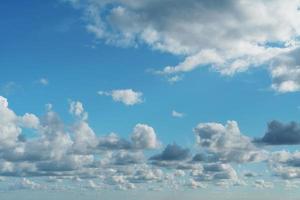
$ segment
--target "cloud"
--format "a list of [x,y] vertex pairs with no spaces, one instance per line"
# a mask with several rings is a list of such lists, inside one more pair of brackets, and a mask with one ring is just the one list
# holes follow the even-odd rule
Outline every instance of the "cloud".
[[140,124],[140,123],[135,125],[132,132],[131,136],[130,141],[127,140],[119,137],[118,135],[114,133],[110,133],[109,135],[103,137],[99,137],[99,139],[98,148],[104,150],[130,150],[155,149],[160,147],[160,141],[159,141],[155,132],[154,128],[146,124]]
[[102,137],[99,138],[98,148],[100,149],[107,150],[115,150],[126,149],[130,149],[132,148],[132,144],[128,141],[124,139],[119,137],[118,135],[114,133],[110,133],[109,135]]
[[[300,17],[299,0],[292,0],[288,2],[278,0],[266,1],[255,0],[247,2],[241,0],[237,1],[229,0],[222,1],[188,0],[184,2],[180,0],[166,1],[151,0],[142,1],[136,0],[126,1],[122,0],[94,1],[79,1],[69,0],[70,3],[83,12],[87,31],[95,35],[95,37],[102,40],[106,43],[119,46],[136,46],[146,44],[151,48],[162,52],[166,52],[183,57],[183,62],[170,66],[166,66],[156,72],[160,74],[169,75],[176,75],[188,72],[204,66],[208,66],[224,75],[231,75],[246,71],[252,67],[267,66],[273,79],[272,88],[280,92],[290,92],[299,90],[297,75],[291,73],[297,71],[298,65],[289,65],[288,75],[277,76],[272,66],[273,60],[287,53],[292,58],[297,58],[296,54],[290,53],[299,47],[300,23],[297,19]],[[171,82],[179,80],[176,78],[170,78]]]
[[21,86],[16,83],[17,82],[11,81],[9,82],[8,82],[2,86],[0,88],[0,92],[4,94],[5,95],[10,95],[15,93],[16,91],[17,90],[21,88]]
[[237,173],[234,169],[230,164],[218,163],[208,163],[210,164],[206,164],[201,168],[196,170],[192,170],[191,172],[191,176],[195,181],[202,182],[213,182],[219,185],[231,185],[236,184],[240,181],[238,177]]
[[158,154],[151,157],[150,160],[165,161],[179,161],[187,159],[190,155],[190,150],[186,148],[182,148],[182,147],[176,144],[169,144],[164,150],[161,154]]
[[30,180],[26,178],[22,178],[19,182],[14,185],[12,185],[10,189],[16,190],[17,189],[29,189],[34,190],[39,189],[43,189],[43,186]]
[[40,78],[38,81],[39,84],[40,82],[40,84],[45,86],[49,85],[49,83],[48,79],[44,78]]
[[153,128],[145,124],[137,124],[134,128],[131,137],[132,143],[135,148],[148,149],[154,149],[159,147],[160,145],[155,132]]
[[117,102],[121,102],[128,106],[130,106],[141,103],[143,102],[142,97],[143,94],[141,92],[137,92],[131,89],[121,89],[117,90],[113,90],[108,92],[103,91],[99,91],[98,94],[100,95],[111,96],[114,101]]
[[188,183],[185,185],[193,189],[204,188],[208,187],[207,186],[200,182],[196,181],[193,179],[189,179]]
[[197,144],[211,153],[218,157],[220,161],[227,162],[254,162],[260,161],[266,159],[266,152],[263,151],[256,148],[251,139],[240,132],[238,125],[236,121],[227,121],[225,126],[221,124],[217,123],[202,123],[198,124],[194,130],[196,137]]
[[269,162],[269,166],[271,170],[275,175],[287,180],[292,179],[298,179],[300,176],[300,152],[296,151],[292,153],[284,150],[281,151],[273,152],[270,157],[268,161]]
[[274,184],[272,182],[268,182],[262,179],[258,179],[260,180],[256,180],[254,183],[254,186],[258,188],[263,189],[269,188],[269,189],[274,187]]
[[[154,128],[147,124],[138,123],[134,126],[131,134],[126,139],[114,133],[102,135],[93,130],[87,119],[80,117],[85,112],[84,107],[79,101],[74,101],[70,114],[77,116],[72,122],[65,123],[55,111],[49,108],[43,116],[37,116],[31,113],[26,113],[18,116],[10,107],[6,97],[0,97],[0,177],[5,176],[9,179],[25,178],[17,189],[45,188],[39,181],[36,183],[42,186],[35,185],[36,179],[46,181],[47,188],[51,186],[51,180],[59,180],[61,185],[68,185],[70,180],[81,180],[82,184],[86,184],[86,188],[120,189],[125,190],[139,188],[151,189],[155,186],[161,188],[166,187],[174,189],[183,186],[194,188],[205,187],[211,183],[220,186],[242,185],[242,181],[237,172],[230,163],[242,163],[267,160],[268,165],[275,176],[285,179],[295,179],[300,177],[300,160],[299,152],[273,152],[267,153],[255,146],[250,138],[241,133],[236,121],[229,121],[224,125],[217,123],[200,123],[194,130],[197,140],[197,148],[192,150],[176,144],[168,144],[160,154],[152,151],[161,146]],[[35,134],[27,136],[28,131]],[[28,177],[35,177],[32,182]]]
[[38,128],[40,122],[38,117],[33,114],[29,113],[25,113],[25,115],[19,118],[20,122],[24,127],[31,128]]
[[112,160],[112,164],[117,165],[129,165],[143,163],[144,161],[144,156],[142,152],[130,152],[122,150],[120,151],[119,151],[113,156]]
[[273,81],[271,88],[279,92],[280,93],[295,92],[300,90],[300,60],[298,56],[300,52],[300,48],[299,47],[295,49],[279,56],[275,59],[274,60],[271,68],[270,69],[271,76]]
[[173,84],[182,80],[183,80],[183,76],[175,75],[176,76],[172,76],[167,79],[167,81],[171,84]]
[[171,114],[172,116],[176,118],[180,118],[184,117],[184,113],[176,112],[178,111],[173,110]]
[[88,116],[88,115],[84,110],[83,104],[81,102],[77,101],[71,101],[70,104],[69,112],[73,115],[77,117],[84,119],[82,120],[87,120]]
[[0,97],[0,106],[7,108],[8,107],[8,103],[7,99],[1,96]]
[[281,122],[275,120],[268,123],[268,129],[262,139],[258,140],[266,144],[273,145],[291,145],[300,144],[300,124],[296,122],[292,122],[285,124]]

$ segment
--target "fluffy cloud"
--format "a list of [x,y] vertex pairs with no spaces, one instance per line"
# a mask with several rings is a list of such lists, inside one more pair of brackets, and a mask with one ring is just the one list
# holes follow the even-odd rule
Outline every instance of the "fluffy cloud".
[[300,89],[300,61],[299,57],[300,49],[299,47],[294,50],[279,56],[273,61],[273,64],[270,70],[273,82],[271,86],[273,89],[281,93],[292,92],[299,91]]
[[161,154],[155,155],[150,158],[151,160],[168,161],[177,161],[184,160],[188,158],[190,154],[190,150],[177,145],[178,144],[169,144],[164,150]]
[[155,132],[153,128],[145,124],[137,124],[134,128],[132,133],[131,138],[133,145],[135,148],[148,149],[154,149],[160,146],[160,145]]
[[70,104],[69,112],[73,115],[77,117],[81,118],[85,120],[88,118],[88,114],[84,111],[84,108],[82,103],[78,101],[71,101]]
[[260,150],[255,147],[250,138],[242,134],[239,129],[237,122],[233,121],[228,121],[225,126],[221,124],[217,123],[202,123],[198,124],[194,131],[196,136],[197,142],[199,146],[206,149],[210,152],[214,154],[222,161],[229,162],[249,162],[260,161],[266,158],[265,152]]
[[141,92],[137,92],[131,89],[122,89],[118,90],[113,90],[109,92],[101,91],[98,92],[99,95],[111,96],[115,102],[121,102],[128,106],[130,106],[141,103],[143,102],[142,97],[143,94]]
[[268,130],[260,141],[267,144],[274,145],[285,145],[300,144],[300,127],[299,123],[293,122],[292,122],[285,124],[281,122],[275,120],[269,123],[268,124]]
[[273,152],[269,160],[269,164],[270,168],[275,175],[280,177],[284,179],[296,179],[300,177],[300,152],[297,151],[293,153],[286,151]]
[[25,115],[19,118],[20,122],[24,127],[31,128],[38,128],[39,124],[39,118],[33,114],[27,113]]
[[199,67],[208,65],[223,75],[230,75],[247,70],[251,67],[261,66],[265,64],[271,69],[271,73],[274,78],[272,88],[281,92],[299,91],[299,84],[294,73],[300,65],[288,65],[288,75],[283,74],[278,76],[273,70],[272,66],[273,60],[285,54],[289,54],[293,58],[297,58],[290,52],[299,47],[297,39],[300,34],[299,9],[300,0],[282,1],[278,0],[266,1],[255,0],[251,1],[240,0],[236,1],[230,0],[220,1],[192,0],[184,1],[176,0],[170,1],[148,0],[144,1],[134,0],[129,1],[117,0],[99,1],[101,0],[89,1],[85,0],[77,1],[69,0],[75,8],[83,11],[87,25],[87,30],[107,43],[115,45],[128,46],[136,46],[140,44],[146,44],[151,48],[161,51],[183,56],[184,60],[179,64],[172,66],[167,66],[156,72],[160,74],[177,74],[191,71]]
[[194,170],[191,171],[191,178],[192,176],[195,181],[203,182],[204,181],[209,181],[214,182],[219,185],[230,185],[235,184],[239,182],[239,179],[237,173],[233,168],[232,166],[228,164],[218,163],[208,163],[210,164],[206,164],[201,168]]
[[7,99],[1,96],[0,97],[0,106],[3,107],[8,107],[8,103]]
[[[193,130],[196,135],[199,152],[193,156],[191,151],[176,144],[167,145],[162,152],[154,155],[149,150],[161,147],[154,129],[146,124],[137,124],[128,139],[121,137],[114,133],[107,135],[98,135],[89,124],[87,118],[82,117],[85,112],[82,104],[74,103],[70,113],[76,116],[74,122],[67,124],[49,107],[44,116],[38,117],[30,113],[18,116],[8,105],[7,99],[1,96],[0,113],[0,176],[20,178],[27,177],[23,180],[19,179],[21,184],[15,189],[35,189],[43,188],[26,178],[30,176],[39,179],[46,177],[52,180],[74,180],[86,181],[87,187],[95,189],[104,188],[122,189],[123,190],[139,188],[152,188],[153,184],[160,187],[177,188],[181,185],[194,188],[206,187],[206,184],[212,183],[221,186],[228,186],[241,184],[238,174],[229,162],[235,162],[239,163],[265,160],[266,153],[254,145],[250,139],[241,133],[235,121],[228,121],[226,125],[215,123],[201,123]],[[278,152],[269,154],[268,163],[273,174],[284,179],[295,179],[300,177],[300,157],[298,152]],[[24,128],[35,133],[29,138],[23,132]],[[261,181],[256,185],[265,185]]]

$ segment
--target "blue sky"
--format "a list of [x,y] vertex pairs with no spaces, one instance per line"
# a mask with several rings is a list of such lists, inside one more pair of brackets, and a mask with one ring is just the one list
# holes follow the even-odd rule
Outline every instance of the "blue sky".
[[[220,198],[209,190],[233,191],[231,199],[241,199],[241,191],[258,191],[262,196],[270,190],[277,192],[279,184],[298,187],[300,174],[298,148],[300,143],[299,106],[300,75],[299,48],[300,25],[298,21],[300,1],[296,0],[289,2],[271,1],[267,3],[258,0],[253,2],[235,1],[214,2],[190,0],[184,3],[179,1],[118,1],[77,0],[35,1],[7,1],[0,6],[1,44],[0,114],[1,156],[1,196],[13,199],[19,194],[36,193],[36,189],[44,190],[37,197],[48,195],[48,191],[55,187],[56,181],[71,191],[80,188],[83,194],[95,195],[99,192],[105,192],[108,199],[115,199],[114,192],[132,195],[139,199],[147,184],[156,188],[161,186],[164,190],[155,198],[160,199],[170,198],[167,178],[156,174],[154,180],[132,181],[135,176],[124,173],[125,169],[133,171],[144,170],[162,170],[172,177],[173,190],[194,199],[200,193],[210,198]],[[202,161],[191,164],[195,155],[201,152],[217,157],[214,162]],[[212,166],[218,167],[217,174],[225,173],[227,178],[220,178],[210,170]],[[113,147],[104,145],[112,145],[110,132],[118,135]],[[68,173],[54,168],[61,165],[70,167]],[[186,187],[197,188],[187,195],[181,190]],[[90,169],[97,169],[88,173],[98,174],[92,178],[83,173]],[[32,160],[33,152],[41,151],[37,160]],[[202,171],[200,175],[191,175],[195,169]],[[256,173],[250,178],[244,175],[249,171]],[[103,177],[108,169],[117,171]],[[63,128],[55,124],[60,118]],[[58,190],[57,198],[65,198]],[[118,146],[126,140],[127,147]],[[17,128],[10,132],[7,127]],[[169,147],[171,153],[164,154]],[[155,194],[148,192],[151,199]],[[49,155],[49,163],[44,160]],[[290,14],[281,11],[288,9]],[[110,164],[107,159],[116,161]],[[42,146],[49,143],[52,147]],[[176,173],[183,174],[176,178]],[[186,148],[190,153],[184,154]],[[118,180],[110,181],[117,176]],[[291,193],[284,190],[283,194]],[[7,172],[5,166],[10,166]]]

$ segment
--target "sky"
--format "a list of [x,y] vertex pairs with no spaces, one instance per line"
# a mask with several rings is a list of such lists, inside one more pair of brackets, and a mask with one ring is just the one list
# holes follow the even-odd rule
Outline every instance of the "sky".
[[183,199],[242,200],[258,199],[269,200],[294,200],[299,195],[300,179],[300,154],[298,150],[300,142],[300,59],[300,1],[260,0],[98,0],[37,0],[25,1],[9,0],[0,5],[0,154],[0,198],[7,199],[112,199],[179,200]]

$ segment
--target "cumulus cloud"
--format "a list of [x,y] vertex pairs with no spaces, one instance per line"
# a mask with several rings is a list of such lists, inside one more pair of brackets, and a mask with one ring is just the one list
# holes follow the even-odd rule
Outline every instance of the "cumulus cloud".
[[[141,2],[137,0],[126,1],[122,0],[94,1],[78,1],[68,0],[75,8],[83,11],[86,22],[86,29],[98,38],[110,44],[124,46],[137,46],[141,44],[147,44],[150,48],[160,51],[182,56],[184,58],[182,62],[171,66],[166,66],[156,73],[170,75],[176,75],[194,70],[199,67],[209,66],[224,75],[231,75],[245,71],[252,67],[266,66],[270,69],[273,80],[272,88],[280,92],[290,92],[300,90],[297,78],[299,64],[295,65],[289,65],[285,61],[279,66],[287,66],[287,70],[282,75],[275,72],[277,67],[273,68],[273,60],[287,53],[292,59],[297,58],[296,54],[290,53],[299,47],[298,38],[300,34],[300,22],[296,19],[300,18],[299,5],[299,0],[283,1],[278,0],[266,1],[255,0],[251,1],[238,1],[228,0],[222,1],[190,0],[183,2],[179,0],[171,1],[146,0]],[[177,82],[179,78],[170,78],[170,82]]]
[[300,144],[300,124],[296,122],[284,123],[275,120],[268,123],[268,130],[260,141],[266,144],[275,145],[287,145]]
[[292,179],[296,179],[300,177],[300,152],[297,151],[292,153],[284,150],[281,151],[273,152],[269,160],[269,165],[271,170],[275,175],[287,180]]
[[[251,139],[241,133],[235,121],[229,121],[224,125],[216,123],[200,123],[194,130],[197,140],[197,152],[194,156],[191,150],[176,144],[168,144],[161,153],[154,153],[149,150],[154,150],[161,146],[154,128],[149,125],[139,123],[134,126],[131,135],[127,138],[120,137],[115,133],[101,135],[93,130],[87,119],[82,117],[85,112],[82,104],[75,102],[69,113],[76,116],[74,122],[65,123],[53,109],[48,109],[44,115],[40,117],[30,113],[18,116],[10,107],[6,98],[0,96],[0,176],[20,178],[25,178],[16,189],[36,189],[43,188],[27,178],[32,177],[43,179],[43,177],[53,180],[82,180],[87,182],[86,188],[109,188],[126,190],[143,187],[150,188],[155,184],[175,189],[181,185],[193,188],[206,187],[206,183],[213,183],[219,186],[227,186],[241,184],[238,174],[233,167],[230,162],[240,163],[265,160],[265,152],[254,145]],[[300,177],[300,157],[298,152],[277,152],[269,154],[268,164],[273,174],[284,179],[295,179]],[[34,136],[28,137],[24,130],[34,132]],[[264,185],[262,182],[256,185]]]
[[85,120],[88,118],[88,114],[84,111],[84,108],[82,103],[78,101],[71,101],[70,104],[69,112],[73,115],[77,117],[79,117]]
[[114,155],[112,157],[112,164],[117,165],[130,165],[134,164],[143,163],[145,158],[144,159],[144,154],[141,152],[130,152],[122,150],[120,151],[119,151]]
[[141,103],[143,102],[142,95],[144,95],[140,92],[135,91],[131,89],[120,89],[118,90],[113,90],[108,92],[104,91],[99,91],[98,94],[100,95],[111,96],[114,101],[123,103],[128,106],[130,106]]
[[137,124],[134,128],[132,133],[131,138],[133,145],[135,148],[150,149],[154,149],[159,147],[160,145],[155,132],[153,128],[145,124]]
[[0,106],[2,107],[6,107],[4,108],[8,107],[8,103],[7,99],[1,96],[0,97]]
[[210,164],[206,164],[201,168],[195,169],[191,171],[191,176],[195,181],[204,182],[213,182],[219,185],[227,185],[225,186],[236,184],[240,181],[236,171],[234,169],[230,164],[218,163],[208,163]]
[[102,137],[99,138],[98,148],[100,149],[107,150],[115,150],[126,149],[130,149],[132,148],[132,144],[128,141],[124,139],[119,137],[118,135],[114,133],[110,133],[109,135]]
[[270,69],[271,75],[273,82],[271,86],[272,88],[273,89],[281,93],[300,91],[300,61],[299,57],[300,49],[299,47],[287,53],[281,55],[274,59],[272,66]]
[[212,153],[219,157],[220,161],[231,162],[249,162],[260,161],[266,159],[266,153],[256,148],[251,139],[240,132],[238,125],[236,121],[228,121],[225,126],[221,124],[217,123],[202,123],[198,124],[196,128],[194,128],[194,132],[196,136],[197,144],[201,147],[207,149],[207,151]]
[[27,113],[25,115],[19,118],[20,122],[24,127],[33,128],[38,128],[39,124],[39,118],[33,114]]
[[[85,178],[89,177],[93,177],[97,174],[107,176],[106,169],[111,167],[114,175],[123,174],[126,181],[122,184],[117,185],[123,189],[132,189],[136,187],[129,181],[127,181],[128,171],[131,167],[142,165],[146,165],[146,159],[142,150],[158,148],[160,144],[155,132],[151,126],[144,124],[138,124],[134,127],[130,140],[124,139],[113,133],[106,136],[101,136],[97,135],[87,122],[87,118],[83,117],[85,112],[81,103],[77,101],[71,102],[70,107],[70,113],[78,117],[73,124],[65,124],[58,114],[51,109],[48,109],[45,115],[40,118],[30,113],[20,116],[16,115],[8,106],[7,98],[1,97],[0,116],[0,175],[5,176],[25,177],[29,176],[44,177],[81,177]],[[32,138],[22,134],[24,127],[37,133]],[[137,169],[133,168],[133,172],[130,173],[132,177]]]
[[160,147],[160,141],[159,141],[155,132],[154,128],[146,124],[140,124],[140,123],[135,125],[135,127],[134,127],[129,141],[123,138],[120,138],[117,134],[113,133],[108,134],[110,135],[99,137],[98,148],[104,150],[130,150],[155,149]]
[[190,155],[190,150],[186,148],[182,148],[182,147],[176,144],[169,144],[164,150],[162,153],[155,155],[150,158],[151,160],[164,161],[179,161],[187,159]]

